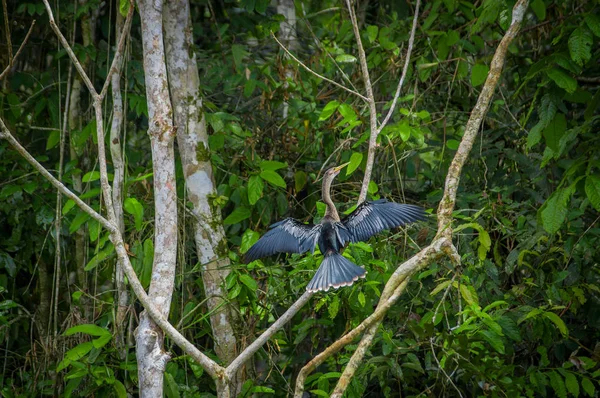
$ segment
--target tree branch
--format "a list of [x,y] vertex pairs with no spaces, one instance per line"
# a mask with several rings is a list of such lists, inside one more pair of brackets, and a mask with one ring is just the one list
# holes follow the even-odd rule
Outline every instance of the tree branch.
[[279,41],[275,35],[271,31],[271,35],[273,38],[290,57],[306,70],[319,78],[328,82],[350,93],[359,97],[365,101],[369,103],[369,99],[361,94],[338,83],[319,74],[311,69],[303,63],[296,57]]
[[363,78],[369,101],[370,125],[370,133],[368,150],[364,176],[358,201],[360,205],[366,198],[373,168],[375,154],[377,146],[377,138],[379,134],[391,117],[395,108],[398,99],[406,76],[410,61],[414,40],[420,4],[420,0],[417,0],[407,51],[405,58],[405,63],[401,75],[390,109],[381,124],[377,127],[377,111],[375,101],[373,97],[372,90],[365,53],[361,42],[359,29],[354,10],[350,3],[350,0],[346,0],[357,43]]
[[237,357],[226,369],[226,375],[231,378],[243,364],[251,358],[253,354],[257,352],[270,338],[274,334],[293,318],[293,317],[313,295],[313,293],[306,291],[293,305],[289,307],[287,311],[276,321],[239,355]]
[[0,82],[10,71],[10,70],[14,64],[14,61],[18,58],[27,42],[32,32],[33,28],[35,25],[36,21],[34,20],[31,25],[24,39],[19,48],[13,57],[9,59],[9,63],[5,69],[1,74],[0,72]]

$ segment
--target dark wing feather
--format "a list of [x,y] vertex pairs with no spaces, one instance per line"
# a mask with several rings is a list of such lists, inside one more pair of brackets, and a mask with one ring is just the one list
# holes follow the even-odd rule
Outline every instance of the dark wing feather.
[[384,230],[394,228],[426,218],[424,210],[417,206],[406,204],[399,204],[382,199],[371,202],[365,202],[360,205],[349,215],[341,221],[348,233],[350,242],[366,241],[372,236]]
[[270,230],[263,235],[246,253],[244,258],[246,263],[278,253],[303,253],[309,250],[314,251],[318,236],[322,226],[320,225],[304,224],[297,220],[289,218],[269,226]]

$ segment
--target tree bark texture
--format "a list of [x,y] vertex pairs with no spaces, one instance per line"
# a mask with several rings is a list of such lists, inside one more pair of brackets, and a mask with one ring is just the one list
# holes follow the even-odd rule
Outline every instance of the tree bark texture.
[[[172,0],[165,4],[164,20],[166,53],[171,96],[173,102],[179,152],[181,157],[188,197],[193,206],[192,210],[197,221],[195,227],[194,236],[198,258],[202,268],[202,276],[216,352],[223,363],[228,364],[234,360],[237,354],[234,314],[235,310],[225,299],[227,295],[225,281],[230,272],[227,254],[227,245],[219,209],[209,204],[210,196],[215,194],[215,187],[208,143],[208,138],[199,89],[199,76],[195,55],[192,49],[193,41],[189,0]],[[242,383],[241,376],[232,380],[233,392],[239,391]]]
[[[113,205],[118,226],[122,234],[124,234],[123,192],[125,171],[122,150],[122,141],[121,136],[123,125],[123,105],[120,82],[121,78],[120,73],[114,73],[111,78],[111,82],[113,109],[113,117],[110,132],[110,150],[114,173],[112,189]],[[117,300],[117,304],[115,324],[117,329],[116,340],[122,360],[126,355],[125,342],[125,334],[126,326],[125,319],[129,303],[129,295],[125,280],[122,261],[118,258],[115,268],[115,285]],[[117,11],[115,27],[115,43],[119,42],[122,29],[124,24],[124,20],[121,14]],[[116,1],[117,7],[120,2]]]
[[[154,259],[149,294],[150,299],[165,319],[168,319],[175,279],[177,246],[177,203],[174,152],[173,144],[175,133],[172,120],[172,108],[169,95],[163,38],[163,26],[162,22],[163,2],[158,0],[153,1],[139,0],[138,5],[141,18],[144,67],[149,120],[149,132],[153,162],[155,213]],[[136,338],[140,397],[163,397],[163,373],[170,356],[163,351],[163,334],[161,330],[145,311],[141,316]]]

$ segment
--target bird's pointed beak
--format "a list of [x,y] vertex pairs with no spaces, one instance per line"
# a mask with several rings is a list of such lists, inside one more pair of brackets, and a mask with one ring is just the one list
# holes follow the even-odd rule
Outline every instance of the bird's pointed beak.
[[337,173],[338,173],[345,167],[349,164],[350,164],[350,162],[346,162],[348,163],[345,163],[334,168],[334,169],[337,175]]

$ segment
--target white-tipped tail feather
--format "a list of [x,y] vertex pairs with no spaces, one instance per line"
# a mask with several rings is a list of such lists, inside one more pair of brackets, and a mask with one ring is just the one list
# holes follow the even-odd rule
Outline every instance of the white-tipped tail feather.
[[327,252],[319,268],[310,282],[307,287],[308,292],[326,291],[332,287],[336,289],[343,286],[350,286],[355,281],[366,276],[366,271],[338,253],[332,252]]

